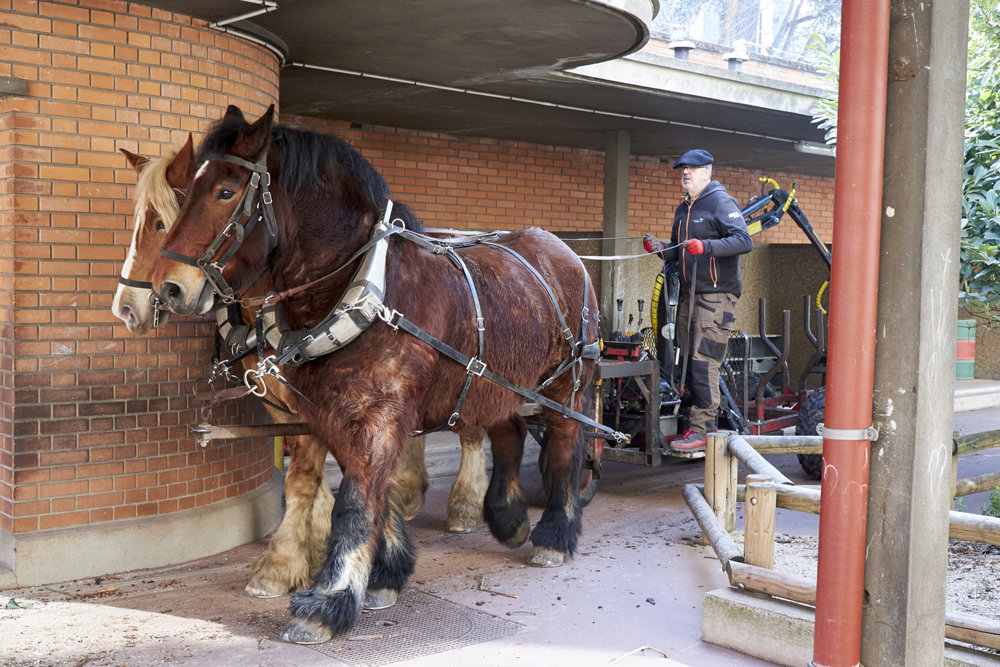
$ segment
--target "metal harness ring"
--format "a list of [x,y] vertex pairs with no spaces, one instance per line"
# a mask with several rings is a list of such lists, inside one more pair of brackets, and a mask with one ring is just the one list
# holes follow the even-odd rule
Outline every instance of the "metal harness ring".
[[[245,385],[250,391],[250,393],[262,399],[267,393],[267,387],[263,382],[257,383],[261,375],[254,369],[248,369],[244,374],[243,380]],[[251,379],[253,384],[251,386]]]

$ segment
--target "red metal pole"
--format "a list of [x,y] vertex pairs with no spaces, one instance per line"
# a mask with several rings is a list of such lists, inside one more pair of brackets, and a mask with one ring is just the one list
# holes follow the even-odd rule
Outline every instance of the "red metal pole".
[[824,463],[819,534],[819,554],[813,662],[814,667],[854,667],[860,664],[862,612],[870,443],[855,433],[872,425],[879,248],[882,195],[890,0],[844,0],[842,7],[842,31],[837,154],[835,173],[834,224],[825,427],[837,431],[824,434]]

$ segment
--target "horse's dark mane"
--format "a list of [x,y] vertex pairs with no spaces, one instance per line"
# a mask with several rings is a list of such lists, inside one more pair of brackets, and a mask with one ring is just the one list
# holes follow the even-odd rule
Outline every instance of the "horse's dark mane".
[[[328,189],[331,181],[340,183],[348,196],[356,199],[359,205],[376,215],[385,208],[386,200],[393,196],[386,182],[374,167],[350,145],[337,137],[289,128],[274,124],[272,128],[272,140],[279,157],[279,182],[292,199],[302,190],[314,191]],[[200,164],[206,155],[227,152],[236,144],[240,131],[249,126],[245,120],[227,116],[214,125],[199,148],[196,164]],[[422,231],[424,225],[406,205],[394,201],[393,218],[402,218],[409,230]]]

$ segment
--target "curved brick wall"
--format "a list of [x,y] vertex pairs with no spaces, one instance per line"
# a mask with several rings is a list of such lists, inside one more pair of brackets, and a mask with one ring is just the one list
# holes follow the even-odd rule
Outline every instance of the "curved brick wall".
[[[199,419],[188,398],[211,358],[213,323],[176,319],[153,335],[135,339],[108,310],[129,241],[135,177],[118,148],[156,157],[167,145],[185,140],[189,131],[200,133],[233,102],[255,117],[277,100],[278,62],[268,49],[206,29],[206,24],[132,3],[82,0],[73,3],[16,1],[0,4],[0,75],[28,80],[28,96],[0,100],[0,178],[3,186],[0,213],[3,255],[0,260],[0,343],[2,347],[0,389],[0,537],[50,529],[175,513],[248,493],[273,478],[273,450],[269,441],[228,441],[202,450],[188,436],[188,427]],[[255,419],[256,403],[229,404],[221,423]],[[0,566],[13,556],[0,552]]]

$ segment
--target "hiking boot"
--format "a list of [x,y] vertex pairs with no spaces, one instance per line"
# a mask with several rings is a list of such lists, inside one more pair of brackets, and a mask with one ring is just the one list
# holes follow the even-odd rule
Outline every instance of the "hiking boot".
[[674,449],[684,451],[692,451],[706,448],[706,439],[704,434],[698,433],[688,429],[681,438],[673,440],[671,445]]

